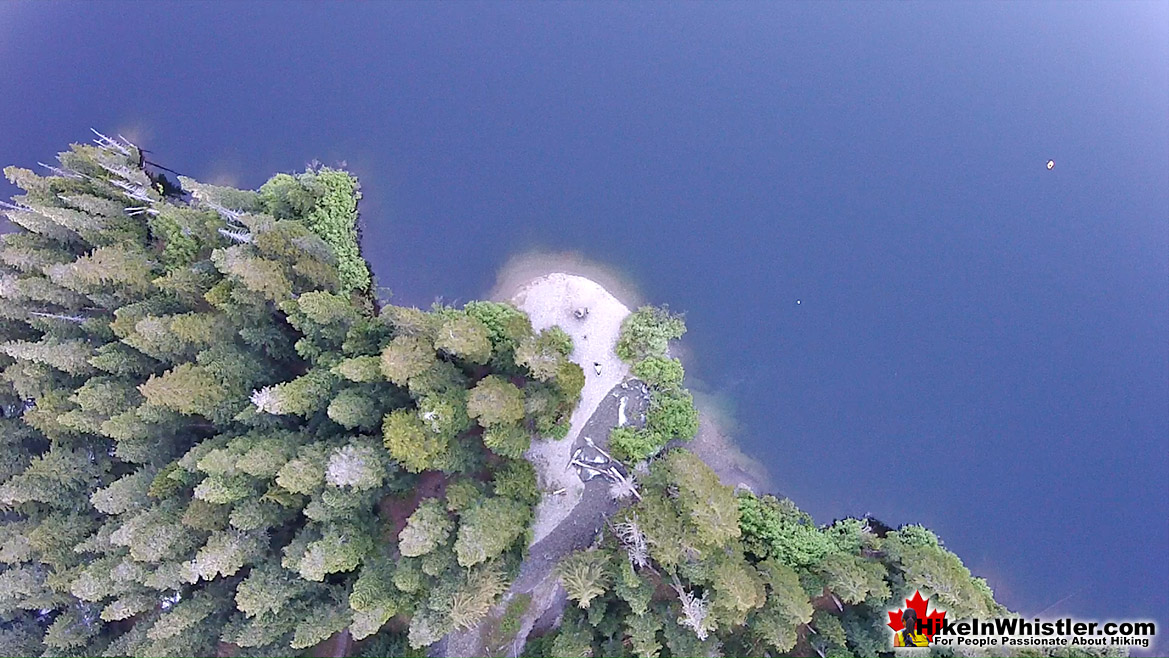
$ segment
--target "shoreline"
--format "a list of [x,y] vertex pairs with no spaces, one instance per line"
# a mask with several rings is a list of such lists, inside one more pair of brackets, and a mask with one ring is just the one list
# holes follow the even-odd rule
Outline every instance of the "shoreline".
[[760,496],[774,492],[770,476],[763,464],[745,454],[721,426],[710,409],[710,405],[696,395],[695,405],[699,413],[699,430],[695,437],[682,446],[694,453],[715,472],[722,484],[736,488],[743,487]]
[[539,278],[557,273],[588,279],[629,309],[634,310],[645,303],[628,277],[613,269],[591,261],[577,251],[553,251],[535,250],[511,256],[498,270],[495,281],[486,298],[495,301],[509,302],[520,289]]

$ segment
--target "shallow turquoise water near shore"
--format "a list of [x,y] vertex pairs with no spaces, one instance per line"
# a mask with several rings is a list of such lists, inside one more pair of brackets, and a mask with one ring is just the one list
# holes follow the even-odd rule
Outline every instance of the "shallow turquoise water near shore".
[[458,302],[484,295],[508,256],[535,248],[575,250],[626,275],[646,299],[687,313],[691,374],[733,404],[740,445],[767,464],[778,487],[822,521],[869,512],[891,523],[917,520],[930,526],[1015,609],[1044,614],[1169,619],[1169,463],[1169,95],[1164,4],[944,5],[382,5],[374,7],[238,4],[232,16],[215,5],[5,5],[0,10],[5,161],[29,167],[96,128],[137,139],[167,165],[194,177],[257,186],[272,172],[343,160],[363,179],[365,248],[379,278],[403,303]]

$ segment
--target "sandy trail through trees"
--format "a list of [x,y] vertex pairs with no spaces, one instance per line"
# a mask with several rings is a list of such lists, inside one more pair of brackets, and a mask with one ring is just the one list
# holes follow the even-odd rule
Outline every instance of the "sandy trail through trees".
[[[526,457],[536,466],[544,491],[566,490],[562,495],[546,495],[537,508],[533,529],[533,543],[537,543],[568,517],[580,500],[584,485],[569,464],[574,446],[581,431],[607,394],[628,376],[630,368],[615,355],[614,350],[622,322],[631,311],[600,285],[584,277],[560,273],[553,273],[534,280],[521,288],[511,300],[529,315],[536,332],[557,325],[572,337],[574,349],[570,358],[584,369],[586,379],[580,402],[572,415],[570,431],[565,439],[535,439]],[[577,311],[588,311],[580,318]]]

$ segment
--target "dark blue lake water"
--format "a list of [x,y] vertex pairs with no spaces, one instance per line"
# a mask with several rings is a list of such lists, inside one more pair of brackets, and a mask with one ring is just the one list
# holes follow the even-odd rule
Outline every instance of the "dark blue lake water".
[[1028,614],[1169,619],[1169,66],[1169,5],[1162,3],[870,4],[167,4],[0,4],[0,160],[30,166],[97,129],[125,133],[173,169],[201,179],[257,187],[270,173],[344,161],[363,178],[366,254],[399,303],[457,302],[484,295],[508,256],[534,248],[574,250],[625,273],[648,299],[687,313],[693,376],[732,407],[742,447],[767,465],[778,487],[821,521],[869,512],[893,524],[916,520],[933,528],[1011,607]]

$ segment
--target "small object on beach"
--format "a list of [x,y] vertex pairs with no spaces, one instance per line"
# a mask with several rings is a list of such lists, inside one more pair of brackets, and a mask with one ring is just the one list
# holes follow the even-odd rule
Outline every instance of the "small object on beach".
[[560,488],[559,490],[553,491],[551,495],[561,495],[565,493],[566,493],[567,489],[565,488]]
[[579,320],[581,320],[588,316],[589,310],[587,307],[579,307],[573,311],[574,316]]
[[1054,168],[1055,164],[1054,160],[1049,159],[1046,164],[1046,169],[1051,170]]
[[597,375],[600,375],[602,372],[602,367],[600,363],[598,362],[594,362],[594,368]]

